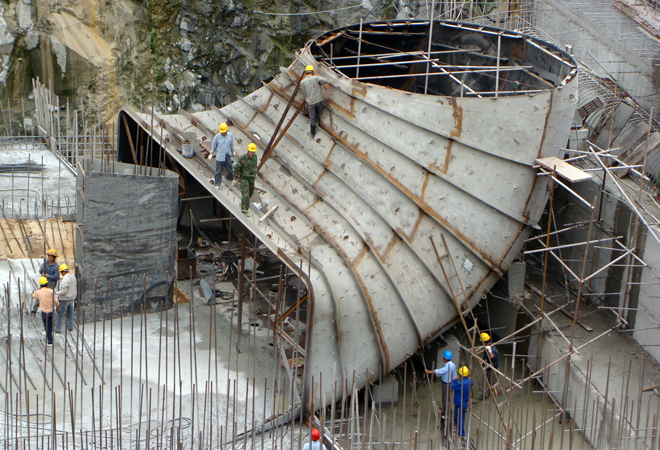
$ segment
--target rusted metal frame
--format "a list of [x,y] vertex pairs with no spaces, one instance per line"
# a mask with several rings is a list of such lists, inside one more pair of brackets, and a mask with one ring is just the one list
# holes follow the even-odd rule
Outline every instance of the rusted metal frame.
[[343,30],[331,36],[320,42],[316,41],[315,42],[318,47],[321,47],[331,42],[344,35],[345,35],[345,31]]
[[[314,325],[315,300],[313,286],[309,277],[304,271],[302,267],[298,267],[280,248],[278,251],[278,257],[287,264],[291,268],[293,272],[297,274],[307,288],[308,304],[306,326],[306,340],[305,347],[306,351],[311,351],[312,347],[313,323]],[[303,395],[301,399],[304,415],[306,400],[310,398],[310,393],[314,386],[310,386],[312,377],[310,371],[309,364],[306,363],[304,367],[303,378],[305,381],[303,388]],[[311,254],[309,254],[309,262],[311,266]]]
[[293,347],[295,347],[297,352],[299,352],[299,355],[304,359],[306,359],[306,354],[305,349],[304,349],[297,343],[295,341],[290,335],[280,328],[276,330],[278,334],[279,335]]
[[[398,295],[408,314],[410,320],[416,332],[419,347],[423,347],[424,341],[419,326],[415,317],[405,301],[405,297],[397,287],[397,283],[395,283],[389,271],[383,264],[377,251],[370,244],[367,240],[363,238],[364,245],[376,256],[377,262],[394,288]],[[334,241],[327,231],[315,224],[316,228],[329,239],[333,241],[334,245],[339,253],[343,255],[346,261],[353,270],[356,279],[360,279],[355,268],[355,264],[349,261],[348,257]],[[313,186],[309,186],[294,170],[287,168],[295,178],[306,186],[318,197],[323,197]],[[271,124],[275,123],[262,111],[258,111],[246,102],[247,105],[252,107],[255,111]],[[345,218],[343,213],[332,205],[332,202],[324,202],[335,211],[340,216]],[[374,309],[370,299],[367,300],[374,316],[374,321],[377,322]],[[288,128],[293,122],[293,118],[286,127]],[[306,215],[307,207],[301,214]],[[383,337],[381,345],[386,345]],[[366,296],[366,290],[360,281]],[[362,237],[362,233],[354,229]],[[379,323],[376,330],[380,330]],[[387,366],[389,369],[389,361],[387,361]],[[304,105],[304,100],[300,105]],[[399,239],[403,240],[399,235]],[[432,273],[429,267],[429,272]]]
[[[428,54],[430,53],[425,51],[415,51],[405,52],[399,51],[399,52],[376,54],[365,54],[361,57],[369,57],[375,59],[387,58],[392,57],[400,57],[412,55],[413,56]],[[430,52],[432,54],[450,54],[461,53],[474,52],[475,50],[479,50],[479,48],[469,49],[457,49],[456,50],[438,51],[434,51]],[[336,60],[351,59],[355,59],[355,56],[344,56],[342,57],[333,57],[333,61]],[[329,60],[329,58],[319,58],[322,60]],[[342,67],[340,66],[333,66],[336,67]]]
[[[448,77],[460,85],[462,85],[464,89],[476,94],[478,97],[482,97],[472,89],[466,85],[460,80],[454,76],[450,74]],[[363,39],[362,41],[371,45],[383,48],[392,51],[396,52],[397,50],[393,48],[374,43]],[[424,58],[427,56],[423,53],[420,57]],[[352,39],[357,39],[351,36],[346,36]],[[461,49],[455,48],[457,51]],[[445,69],[440,69],[443,70]]]
[[[427,34],[423,32],[395,32],[375,31],[363,30],[363,34],[378,35],[383,35],[406,36],[424,36]],[[359,31],[349,29],[345,31],[349,32],[347,33],[357,34]]]
[[[436,65],[431,61],[435,68],[444,69],[442,72],[410,73],[391,75],[383,75],[352,78],[355,80],[362,81],[362,80],[383,79],[389,79],[424,76],[438,76],[460,74],[482,73],[487,72],[494,72],[498,71],[498,68],[487,68],[479,70],[475,69],[470,69],[454,71],[447,71],[444,67],[455,67],[453,66],[444,66]],[[506,72],[519,71],[524,69],[524,67],[519,67],[515,66],[513,67],[509,67],[499,68],[499,73],[500,72]],[[481,94],[495,93],[493,91],[472,91]],[[503,91],[506,92],[512,92],[519,93],[520,91]],[[541,91],[543,90],[529,90],[534,92]],[[521,91],[524,92],[529,92],[527,91]]]
[[[300,113],[306,104],[306,101],[303,100],[290,120],[280,134],[273,143],[268,145],[262,156],[260,163],[257,169],[258,170],[261,168],[274,149],[279,143],[282,138],[287,132],[290,127],[293,123],[296,118]],[[275,138],[276,134],[279,130],[279,123],[272,136],[271,140]],[[286,111],[282,116],[282,121],[285,117]],[[289,107],[291,102],[286,106]],[[257,112],[261,114],[260,110]]]
[[305,102],[303,101],[279,137],[276,137],[287,115],[292,103],[300,88],[303,79],[304,79],[306,72],[303,72],[298,81],[290,100],[289,100],[280,120],[271,136],[271,138],[267,145],[256,171],[260,169],[268,158],[275,147],[279,142],[281,138],[287,131],[292,122],[293,122],[302,109]]
[[126,115],[122,115],[123,123],[126,133],[128,137],[129,144],[133,159],[135,165],[138,163],[136,154],[131,134],[128,123],[126,117]]
[[[483,253],[462,236],[460,232],[452,227],[433,210],[390,175],[377,166],[366,156],[349,145],[346,141],[319,122],[319,127],[323,129],[335,142],[351,152],[358,158],[386,178],[397,187],[422,210],[444,228],[449,231],[452,236],[460,241],[475,254],[481,255],[481,258],[490,268],[501,276],[504,274],[501,268],[491,260]],[[286,98],[286,94],[282,93],[276,88],[273,87],[274,92]]]
[[283,313],[275,323],[276,328],[284,319],[285,319],[292,313],[296,310],[295,309],[302,305],[307,299],[308,295],[307,294],[301,298],[297,303],[293,305],[284,313]]
[[446,280],[447,286],[449,290],[450,296],[458,313],[459,317],[468,336],[471,345],[473,349],[475,345],[471,335],[469,332],[469,328],[462,313],[462,309],[455,296],[447,275],[445,268],[441,261],[442,258],[438,251],[431,235],[430,240],[437,259],[439,263],[444,276]]

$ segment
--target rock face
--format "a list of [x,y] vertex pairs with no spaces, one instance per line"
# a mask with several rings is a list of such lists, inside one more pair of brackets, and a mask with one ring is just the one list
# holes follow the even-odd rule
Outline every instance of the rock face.
[[307,40],[323,31],[358,22],[362,16],[367,21],[413,15],[426,3],[406,0],[361,0],[314,0],[303,3],[297,0],[112,0],[19,0],[8,2],[0,0],[0,94],[3,99],[27,97],[31,89],[31,78],[38,76],[58,94],[77,104],[84,103],[92,119],[101,114],[106,121],[111,120],[118,108],[125,102],[146,108],[154,100],[155,109],[170,112],[200,104],[221,106],[254,90],[292,60],[294,51],[303,46]]

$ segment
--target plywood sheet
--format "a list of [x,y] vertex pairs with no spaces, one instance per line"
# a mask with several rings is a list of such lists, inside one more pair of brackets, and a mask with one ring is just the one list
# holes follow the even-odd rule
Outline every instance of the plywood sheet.
[[579,182],[591,179],[591,175],[556,157],[539,158],[534,161],[546,169],[551,171],[556,168],[557,174],[571,182]]

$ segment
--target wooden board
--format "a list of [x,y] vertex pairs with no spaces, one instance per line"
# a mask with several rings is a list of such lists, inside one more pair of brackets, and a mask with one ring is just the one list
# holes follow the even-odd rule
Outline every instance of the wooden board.
[[551,172],[556,168],[557,174],[571,182],[580,182],[593,178],[589,174],[556,157],[544,158],[536,159],[535,162]]

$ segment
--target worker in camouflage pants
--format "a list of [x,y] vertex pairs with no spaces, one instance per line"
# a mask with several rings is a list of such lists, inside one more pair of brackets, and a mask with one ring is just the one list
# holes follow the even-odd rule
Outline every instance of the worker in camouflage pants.
[[242,195],[241,202],[241,209],[244,215],[249,216],[249,201],[254,191],[254,184],[257,171],[257,167],[258,163],[256,155],[256,146],[253,142],[248,145],[248,153],[239,158],[235,168],[235,171],[240,181],[240,187]]

